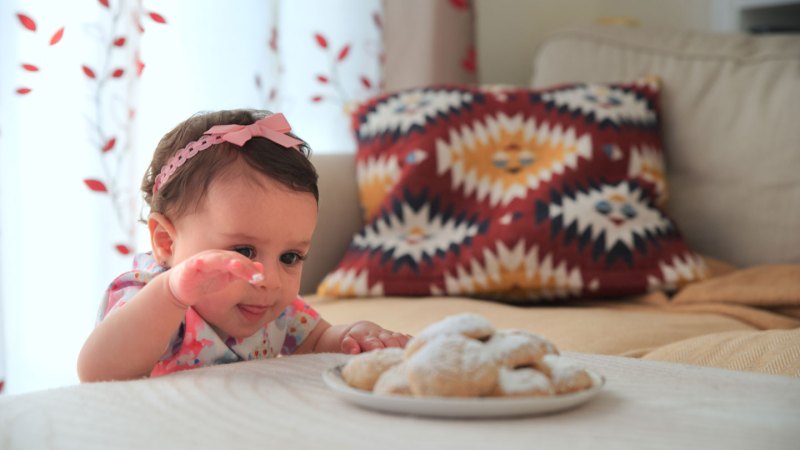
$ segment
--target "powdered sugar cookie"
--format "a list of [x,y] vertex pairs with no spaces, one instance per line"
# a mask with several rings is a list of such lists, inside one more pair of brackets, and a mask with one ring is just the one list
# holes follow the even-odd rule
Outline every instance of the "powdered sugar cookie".
[[537,369],[546,374],[550,379],[558,395],[587,389],[592,386],[592,379],[584,368],[578,364],[565,358],[554,355],[545,355],[537,365]]
[[357,355],[350,359],[346,365],[342,368],[342,377],[348,385],[360,389],[372,391],[375,383],[382,373],[391,367],[400,363],[403,359],[403,350],[395,347],[377,349]]
[[479,315],[470,313],[466,313],[456,315],[448,316],[438,322],[432,324],[424,329],[407,343],[405,352],[406,358],[410,357],[430,340],[438,336],[451,335],[460,335],[485,342],[491,337],[495,330],[494,326],[485,318]]
[[496,387],[498,373],[496,361],[485,349],[486,345],[478,340],[468,338],[460,334],[445,334],[433,338],[406,360],[408,380],[412,393],[417,396],[470,397],[475,397],[490,394]]
[[508,329],[496,330],[492,324],[482,316],[468,313],[448,317],[427,327],[407,344],[406,349],[388,348],[363,353],[350,359],[342,370],[342,377],[349,386],[383,395],[431,397],[475,397],[488,396],[521,397],[525,396],[540,397],[570,393],[590,388],[593,380],[588,372],[578,364],[560,356],[554,344],[546,338],[526,330]]
[[523,330],[506,329],[497,331],[487,343],[488,350],[495,356],[501,366],[509,368],[515,368],[524,366],[533,367],[547,354],[558,354],[558,350],[550,341],[543,337]]
[[543,373],[528,367],[517,369],[501,367],[498,373],[498,380],[494,395],[499,396],[550,396],[555,394],[555,390],[549,378]]
[[408,381],[406,366],[402,363],[391,367],[381,374],[374,386],[373,391],[375,394],[390,395],[399,395],[410,396],[412,393]]

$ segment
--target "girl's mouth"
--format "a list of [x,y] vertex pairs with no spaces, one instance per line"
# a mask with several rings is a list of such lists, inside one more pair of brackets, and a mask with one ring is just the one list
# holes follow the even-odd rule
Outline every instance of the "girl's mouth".
[[267,311],[269,307],[265,305],[254,305],[240,304],[236,306],[240,312],[247,320],[252,321],[257,321],[261,319]]

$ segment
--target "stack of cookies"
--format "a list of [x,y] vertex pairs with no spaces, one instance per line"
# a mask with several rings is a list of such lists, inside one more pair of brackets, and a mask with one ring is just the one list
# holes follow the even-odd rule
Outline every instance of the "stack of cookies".
[[551,396],[579,391],[592,386],[592,379],[584,368],[562,357],[551,342],[540,336],[523,330],[498,330],[484,317],[473,314],[461,314],[448,317],[428,327],[410,341],[405,349],[389,348],[363,353],[352,358],[342,369],[342,378],[352,387],[385,395],[463,397]]

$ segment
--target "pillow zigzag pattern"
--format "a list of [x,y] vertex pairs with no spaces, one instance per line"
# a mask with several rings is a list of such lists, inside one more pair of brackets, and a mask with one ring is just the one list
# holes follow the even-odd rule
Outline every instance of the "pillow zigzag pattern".
[[673,289],[706,276],[707,270],[701,258],[687,247],[676,225],[663,210],[668,195],[658,114],[659,81],[651,76],[629,83],[601,84],[572,84],[537,90],[497,87],[437,86],[406,90],[376,97],[361,106],[353,115],[353,129],[359,145],[355,164],[365,227],[355,237],[338,267],[325,278],[317,290],[319,295],[340,297],[455,295],[488,298],[517,303],[578,297],[607,297],[629,295],[656,289]]

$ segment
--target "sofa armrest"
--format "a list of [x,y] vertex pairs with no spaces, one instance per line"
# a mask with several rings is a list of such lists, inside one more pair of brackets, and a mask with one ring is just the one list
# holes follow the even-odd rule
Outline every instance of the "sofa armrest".
[[355,168],[354,154],[315,154],[310,157],[319,175],[318,183],[320,195],[317,227],[313,238],[309,257],[304,264],[300,293],[304,295],[314,293],[318,284],[327,273],[335,267],[349,245],[353,235],[360,230],[363,224],[359,207]]

